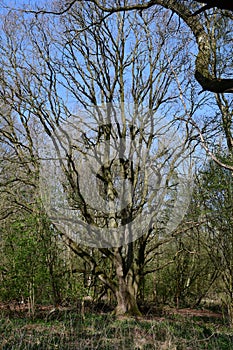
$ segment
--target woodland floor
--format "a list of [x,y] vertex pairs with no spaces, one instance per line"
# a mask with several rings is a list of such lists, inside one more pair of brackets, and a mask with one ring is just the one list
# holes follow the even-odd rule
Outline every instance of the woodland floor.
[[144,316],[138,318],[128,317],[116,317],[110,314],[111,308],[104,304],[92,305],[86,305],[83,315],[77,307],[60,307],[53,311],[53,306],[37,306],[33,315],[26,305],[21,305],[13,302],[9,304],[0,303],[0,350],[44,349],[85,350],[93,349],[102,350],[131,350],[135,349],[182,350],[208,349],[227,350],[233,350],[233,330],[229,328],[226,317],[221,313],[206,309],[189,309],[157,308],[152,305],[142,308]]

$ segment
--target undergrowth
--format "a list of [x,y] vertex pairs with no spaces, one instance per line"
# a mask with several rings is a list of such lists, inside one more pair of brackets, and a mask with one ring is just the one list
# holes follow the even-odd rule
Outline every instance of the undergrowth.
[[218,319],[203,320],[199,318],[178,315],[172,316],[166,315],[162,317],[144,318],[137,319],[126,317],[117,318],[109,314],[87,313],[84,318],[75,310],[68,310],[59,311],[46,315],[41,315],[35,316],[33,320],[23,313],[18,313],[10,314],[2,310],[0,317],[0,349],[5,350],[40,350],[45,349],[82,350],[95,349],[102,350],[153,349],[164,350],[168,349],[173,350],[193,350],[200,349],[223,350],[228,350],[232,349],[233,339],[233,331]]

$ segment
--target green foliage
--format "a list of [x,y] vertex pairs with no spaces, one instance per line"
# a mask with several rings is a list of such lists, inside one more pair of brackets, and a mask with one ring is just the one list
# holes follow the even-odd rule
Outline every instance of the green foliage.
[[56,303],[60,301],[63,283],[65,277],[66,265],[62,259],[62,250],[55,232],[44,219],[33,215],[29,215],[22,218],[18,218],[6,225],[2,235],[2,250],[1,254],[2,264],[2,268],[5,272],[2,276],[2,282],[0,292],[0,298],[3,300],[26,300],[30,298],[31,302],[44,303]]

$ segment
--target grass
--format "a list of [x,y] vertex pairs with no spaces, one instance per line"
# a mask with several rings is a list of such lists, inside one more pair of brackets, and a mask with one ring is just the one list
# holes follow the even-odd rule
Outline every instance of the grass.
[[123,317],[117,318],[109,314],[93,313],[87,313],[84,319],[76,310],[67,308],[51,314],[52,315],[38,313],[33,320],[29,318],[25,312],[12,312],[10,313],[6,310],[2,310],[0,316],[0,349],[5,350],[23,350],[62,349],[66,350],[70,349],[81,350],[95,349],[102,350],[133,350],[146,350],[151,349],[166,350],[188,350],[205,349],[228,350],[232,349],[233,339],[233,330],[230,330],[221,320],[209,318],[209,320],[183,315],[170,315],[158,316],[136,319]]

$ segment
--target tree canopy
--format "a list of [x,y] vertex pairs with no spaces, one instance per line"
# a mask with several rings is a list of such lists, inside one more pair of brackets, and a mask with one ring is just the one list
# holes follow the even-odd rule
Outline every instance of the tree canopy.
[[[146,2],[136,1],[132,3],[126,4],[119,1],[111,5],[111,1],[107,6],[105,1],[95,0],[88,0],[102,11],[103,15],[97,19],[92,25],[99,24],[106,18],[117,12],[136,10],[140,12],[158,5],[170,10],[174,14],[178,15],[180,19],[186,23],[195,37],[198,47],[198,52],[195,65],[195,78],[201,86],[203,91],[208,91],[216,93],[233,93],[233,78],[216,77],[210,70],[209,67],[211,63],[211,49],[205,29],[201,20],[198,15],[203,13],[204,11],[215,8],[229,11],[233,11],[233,6],[230,0],[221,1],[219,0],[214,0],[204,1],[206,5],[193,12],[190,10],[198,3],[203,3],[203,1],[187,0],[151,0]],[[37,16],[41,14],[46,14],[61,15],[72,10],[75,4],[83,2],[79,0],[72,0],[65,5],[61,5],[61,10],[53,9],[46,9],[30,10],[26,12],[34,13]],[[179,35],[179,30],[176,34]]]

